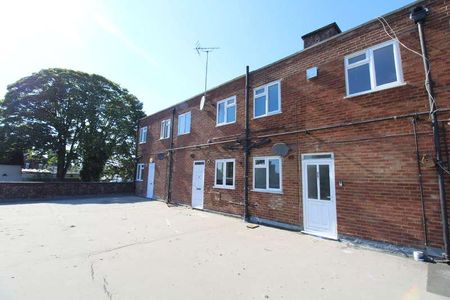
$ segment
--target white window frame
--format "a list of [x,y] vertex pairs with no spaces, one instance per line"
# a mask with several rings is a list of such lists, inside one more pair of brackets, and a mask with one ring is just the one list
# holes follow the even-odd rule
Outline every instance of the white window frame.
[[143,127],[142,126],[139,130],[139,144],[143,144],[146,143],[147,139],[147,126]]
[[[221,126],[236,123],[237,117],[237,105],[236,96],[232,96],[225,99],[218,101],[216,105],[217,105],[216,112],[216,127]],[[234,121],[230,122],[227,122],[227,108],[231,107],[234,106],[235,108],[235,110]],[[224,122],[219,123],[219,106],[221,103],[225,103],[224,106],[224,114],[225,112],[224,118]],[[228,104],[226,103],[230,100],[234,100],[234,103],[232,104]]]
[[[177,129],[178,135],[183,135],[190,134],[191,130],[192,115],[190,110],[189,112],[188,112],[178,115],[178,131]],[[190,117],[189,127],[187,131],[185,132],[180,133],[180,119],[184,117],[184,127],[186,131],[186,116],[189,115]]]
[[[235,159],[219,159],[215,161],[215,167],[214,186],[212,187],[216,188],[227,189],[235,189],[235,180],[236,166]],[[227,162],[232,162],[233,164],[233,185],[231,186],[226,184]],[[223,178],[223,184],[221,185],[217,185],[217,169],[218,163],[223,163],[224,165]]]
[[[171,131],[171,121],[170,119],[166,119],[166,120],[161,121],[160,140],[167,139],[170,137]],[[168,128],[167,132],[167,136],[164,135],[164,126],[167,126]]]
[[[391,40],[382,43],[371,47],[355,53],[345,56],[344,60],[344,64],[346,85],[346,97],[352,97],[365,94],[398,86],[403,85],[404,83],[402,67],[400,51],[399,44],[397,40]],[[393,45],[393,50],[397,81],[384,84],[377,86],[376,81],[375,65],[374,60],[373,51],[384,47],[389,45]],[[349,94],[349,89],[348,70],[365,64],[369,64],[369,73],[370,77],[371,89],[357,93]],[[348,63],[349,59],[356,57],[363,54],[367,55],[365,59],[351,64]]]
[[144,163],[139,163],[138,165],[137,163],[136,177],[136,181],[143,181],[143,176],[145,165]]
[[[283,180],[282,181],[283,175],[282,158],[279,156],[265,156],[261,157],[254,157],[253,160],[253,191],[261,192],[274,193],[282,193],[283,188],[282,184]],[[270,188],[269,185],[269,160],[275,160],[275,159],[279,160],[280,170],[280,188],[278,189]],[[256,188],[255,185],[256,178],[255,169],[258,168],[266,168],[266,189]],[[264,160],[265,162],[264,166],[256,166],[256,160]]]
[[[282,100],[281,99],[281,80],[277,80],[258,87],[253,89],[253,119],[256,119],[273,115],[278,114],[282,112],[281,107]],[[270,112],[268,111],[269,107],[268,88],[271,86],[278,84],[278,110],[276,111]],[[256,98],[262,96],[263,94],[266,98],[265,105],[265,114],[258,116],[256,116]],[[264,91],[264,92],[260,94],[256,95],[256,91],[262,89],[263,87]]]

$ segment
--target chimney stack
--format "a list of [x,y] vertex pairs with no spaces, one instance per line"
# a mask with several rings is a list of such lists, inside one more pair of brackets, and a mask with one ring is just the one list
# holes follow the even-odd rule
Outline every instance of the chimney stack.
[[304,49],[308,48],[313,45],[325,40],[340,33],[341,33],[341,31],[338,25],[334,22],[332,23],[327,25],[314,31],[304,35],[302,37],[304,44]]

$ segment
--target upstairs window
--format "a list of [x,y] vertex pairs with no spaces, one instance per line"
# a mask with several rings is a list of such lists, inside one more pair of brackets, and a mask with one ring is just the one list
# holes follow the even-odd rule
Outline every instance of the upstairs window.
[[143,173],[145,164],[139,163],[141,164],[137,164],[136,177],[136,181],[143,181]]
[[147,139],[147,127],[141,127],[139,131],[139,143],[141,144],[146,143]]
[[218,126],[228,124],[235,123],[236,121],[236,97],[234,96],[229,98],[222,100],[217,103],[217,112],[216,123]]
[[187,112],[178,116],[178,135],[188,134],[190,133],[191,121],[191,112]]
[[377,45],[368,49],[350,55],[345,57],[346,83],[347,96],[357,95],[365,93],[395,86],[403,83],[403,79],[399,47],[397,41],[391,41]]
[[276,156],[270,157],[258,157],[254,158],[253,165],[253,183],[255,191],[270,192],[281,192],[282,190],[281,175],[282,173],[281,158]]
[[160,139],[165,139],[169,138],[170,134],[170,128],[171,120],[169,119],[165,120],[164,119],[161,123],[161,126]]
[[214,187],[219,188],[223,188],[234,189],[235,185],[235,160],[233,159],[222,159],[220,160],[216,160],[215,167],[215,183]]
[[273,82],[261,87],[254,89],[254,118],[257,118],[271,115],[276,114],[281,112],[281,100],[280,83],[278,80],[277,82]]

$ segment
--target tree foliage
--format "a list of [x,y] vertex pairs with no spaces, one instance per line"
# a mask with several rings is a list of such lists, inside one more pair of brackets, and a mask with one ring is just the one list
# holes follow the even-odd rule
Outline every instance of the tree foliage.
[[131,149],[135,147],[135,136],[137,120],[143,116],[142,103],[125,89],[103,77],[98,75],[63,69],[46,69],[20,80],[13,84],[8,86],[4,101],[0,105],[4,118],[2,122],[10,139],[20,141],[18,146],[27,149],[31,148],[55,153],[57,158],[57,178],[62,180],[71,164],[76,160],[81,161],[82,165],[81,173],[83,180],[99,180],[105,165],[109,158],[116,154],[129,155],[126,159],[131,160],[130,151],[123,151],[124,148]]

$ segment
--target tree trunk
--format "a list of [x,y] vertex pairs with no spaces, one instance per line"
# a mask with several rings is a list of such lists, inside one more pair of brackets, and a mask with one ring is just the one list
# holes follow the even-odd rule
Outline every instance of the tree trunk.
[[63,181],[65,177],[66,170],[65,165],[66,151],[65,146],[60,146],[57,152],[57,177],[58,181]]

